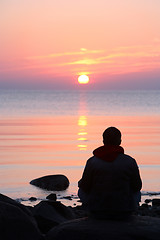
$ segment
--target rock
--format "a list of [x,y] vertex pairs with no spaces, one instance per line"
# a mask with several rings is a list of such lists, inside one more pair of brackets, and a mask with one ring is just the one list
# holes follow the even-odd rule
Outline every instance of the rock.
[[76,217],[77,218],[81,218],[88,217],[88,212],[82,205],[80,206],[72,207],[72,209]]
[[160,218],[160,209],[155,209],[154,212],[155,216]]
[[146,240],[160,240],[160,219],[149,217],[135,216],[129,221],[98,220],[89,218],[85,218],[76,220],[69,221],[58,226],[50,230],[46,235],[46,240],[81,240],[85,239],[90,240],[107,240],[105,239],[112,240],[137,240],[141,239]]
[[160,206],[157,204],[160,202],[155,201],[155,205],[153,200],[153,204],[152,206],[147,204],[142,204],[142,205],[138,207],[137,214],[137,215],[146,216],[150,216],[160,218]]
[[52,193],[50,194],[45,198],[47,199],[55,201],[57,200],[57,198],[56,194]]
[[153,201],[150,199],[145,199],[145,203],[147,203],[147,204]]
[[30,184],[34,185],[43,189],[54,191],[61,191],[67,189],[69,185],[69,181],[67,177],[63,175],[49,175],[45,176],[35,179],[30,182]]
[[15,239],[16,240],[43,240],[44,238],[42,234],[40,232],[37,226],[35,219],[31,216],[30,216],[20,208],[12,204],[7,203],[3,202],[0,202],[0,239],[7,240]]
[[143,203],[141,206],[141,208],[149,208],[149,205],[147,203]]
[[62,223],[71,219],[74,219],[75,217],[74,213],[70,207],[67,207],[62,204],[63,203],[52,201],[41,201],[40,203],[36,205],[33,209],[33,215],[35,218],[40,229],[43,233],[45,233],[55,226],[56,226],[61,223]]
[[152,199],[152,206],[160,206],[160,199]]
[[7,203],[19,208],[24,212],[30,216],[32,215],[31,211],[31,207],[25,206],[10,198],[9,197],[2,194],[0,194],[0,202],[2,202]]
[[30,197],[29,200],[32,201],[37,201],[37,198],[35,197]]
[[70,196],[64,196],[63,199],[72,200],[72,197]]

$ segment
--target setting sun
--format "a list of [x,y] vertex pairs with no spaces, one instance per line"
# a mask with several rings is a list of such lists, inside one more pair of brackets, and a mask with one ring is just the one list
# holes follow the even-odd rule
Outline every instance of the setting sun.
[[86,75],[80,75],[78,78],[78,82],[81,84],[85,84],[89,83],[89,77]]

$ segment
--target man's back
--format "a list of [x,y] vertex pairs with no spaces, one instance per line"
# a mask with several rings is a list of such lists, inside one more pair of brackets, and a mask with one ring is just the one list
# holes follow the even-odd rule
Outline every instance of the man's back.
[[117,158],[112,162],[107,162],[101,159],[94,156],[88,160],[87,167],[87,177],[89,177],[88,182],[86,178],[89,194],[89,207],[90,211],[106,211],[111,213],[116,212],[120,212],[124,211],[129,212],[134,210],[135,206],[133,199],[133,194],[141,189],[141,182],[137,165],[134,159],[127,155],[123,154],[119,154]]
[[114,127],[110,127],[104,131],[103,136],[103,141],[104,145],[94,150],[93,153],[94,156],[90,158],[87,162],[81,179],[79,182],[79,196],[83,203],[87,204],[88,208],[90,212],[96,215],[118,215],[130,213],[135,210],[134,194],[141,190],[142,184],[140,176],[138,167],[136,161],[131,157],[125,154],[124,153],[124,149],[120,146],[121,142],[121,134],[119,130]]

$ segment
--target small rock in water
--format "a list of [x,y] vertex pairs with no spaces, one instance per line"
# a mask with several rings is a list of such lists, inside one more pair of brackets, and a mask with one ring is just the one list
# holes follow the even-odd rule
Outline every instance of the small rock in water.
[[53,191],[61,191],[67,189],[69,185],[69,181],[67,177],[63,175],[59,174],[57,175],[49,175],[38,178],[31,181],[30,184],[34,185],[40,188]]
[[37,198],[35,197],[30,197],[29,200],[32,201],[37,201]]
[[55,193],[53,193],[49,194],[46,198],[47,199],[55,201],[57,200],[57,197]]
[[145,203],[149,203],[153,201],[151,199],[147,199],[146,198]]
[[72,197],[70,196],[64,196],[63,199],[73,200],[72,199]]

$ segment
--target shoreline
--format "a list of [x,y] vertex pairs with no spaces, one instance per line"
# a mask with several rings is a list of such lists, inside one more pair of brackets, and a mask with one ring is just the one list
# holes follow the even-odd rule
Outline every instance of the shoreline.
[[[3,230],[1,234],[2,239],[31,240],[59,240],[63,239],[70,240],[70,239],[79,240],[86,239],[86,235],[88,240],[107,239],[112,239],[116,240],[123,239],[129,240],[133,239],[158,240],[160,239],[160,199],[153,199],[152,202],[147,201],[138,208],[137,212],[133,213],[130,218],[120,219],[110,218],[98,219],[91,216],[82,205],[73,207],[69,206],[66,206],[56,199],[56,194],[50,194],[45,200],[41,201],[33,207],[24,205],[0,193],[0,206],[1,204],[0,216],[1,226]],[[30,201],[37,200],[32,197]],[[68,201],[70,201],[68,195]]]
[[[79,205],[79,198],[77,194],[67,194],[67,195],[59,193],[58,194],[54,192],[46,192],[46,196],[44,193],[45,196],[41,198],[42,197],[37,197],[37,196],[33,194],[33,196],[29,197],[13,198],[15,197],[11,198],[18,202],[27,206],[27,205],[31,206],[31,205],[39,202],[42,201],[46,200],[46,197],[50,194],[56,194],[57,198],[57,201],[61,201],[64,204],[68,206],[74,206]],[[146,202],[144,201],[148,199],[150,200],[155,199],[159,199],[160,197],[160,192],[142,192],[141,195],[141,200],[140,205],[141,205]]]
[[[23,199],[13,199],[17,202],[27,207],[33,207],[45,201],[51,201],[53,200],[62,204],[66,207],[68,207],[74,209],[75,209],[76,212],[80,210],[80,215],[81,217],[85,217],[86,215],[86,213],[84,209],[83,208],[78,196],[76,195],[72,195],[62,196],[57,198],[57,196],[55,193],[51,193],[43,199],[39,199],[35,197],[31,197],[25,200]],[[160,218],[160,194],[154,193],[153,192],[147,195],[147,194],[142,195],[143,201],[141,201],[136,213],[136,215],[145,216],[151,216]],[[24,203],[28,203],[29,204],[24,204]],[[79,217],[79,212],[78,215]]]

